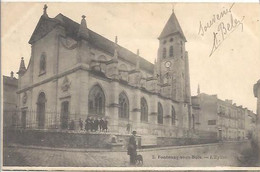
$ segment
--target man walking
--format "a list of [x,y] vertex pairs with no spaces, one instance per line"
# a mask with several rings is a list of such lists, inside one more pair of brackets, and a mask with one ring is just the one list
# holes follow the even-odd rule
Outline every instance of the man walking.
[[137,154],[136,149],[137,149],[136,140],[136,133],[138,132],[134,131],[133,130],[132,134],[129,139],[128,150],[127,152],[130,157],[130,165],[135,165],[135,158]]

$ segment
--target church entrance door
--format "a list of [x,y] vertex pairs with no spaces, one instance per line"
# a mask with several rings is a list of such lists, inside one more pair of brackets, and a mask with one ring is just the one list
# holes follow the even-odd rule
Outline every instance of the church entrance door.
[[39,95],[37,105],[37,111],[38,127],[40,129],[44,129],[45,123],[45,106],[46,100],[45,95],[42,91]]
[[62,101],[61,110],[61,114],[60,118],[61,124],[61,129],[68,129],[68,125],[69,109],[69,102],[67,101],[63,102]]

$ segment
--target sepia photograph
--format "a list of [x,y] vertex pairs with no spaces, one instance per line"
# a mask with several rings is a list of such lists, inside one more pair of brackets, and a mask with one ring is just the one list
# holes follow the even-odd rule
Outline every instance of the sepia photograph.
[[6,170],[59,170],[96,169],[111,170],[115,167],[122,169],[168,169],[173,170],[180,167],[187,168],[193,167],[202,169],[220,167],[224,169],[239,169],[245,167],[260,171],[260,15],[259,3],[216,3],[144,2],[111,2],[107,3],[103,2],[1,2],[1,148],[1,169]]

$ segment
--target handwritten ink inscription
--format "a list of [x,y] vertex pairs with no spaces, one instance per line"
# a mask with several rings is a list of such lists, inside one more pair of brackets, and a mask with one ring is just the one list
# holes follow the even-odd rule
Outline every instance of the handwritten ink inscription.
[[211,20],[204,25],[203,25],[201,21],[200,22],[199,30],[198,34],[203,37],[204,37],[206,33],[214,27],[215,29],[216,30],[212,32],[213,40],[212,47],[209,56],[211,56],[220,46],[228,37],[229,35],[239,28],[241,28],[241,32],[243,32],[243,21],[245,17],[244,16],[240,19],[235,18],[232,13],[232,8],[233,8],[235,4],[234,3],[228,8],[226,8],[218,14],[214,14]]

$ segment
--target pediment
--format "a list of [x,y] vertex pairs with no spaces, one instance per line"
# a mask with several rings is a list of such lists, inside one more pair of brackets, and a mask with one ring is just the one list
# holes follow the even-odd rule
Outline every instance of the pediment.
[[45,36],[51,31],[55,28],[58,23],[58,21],[54,19],[42,16],[39,21],[29,41],[30,45],[31,44],[39,40]]

